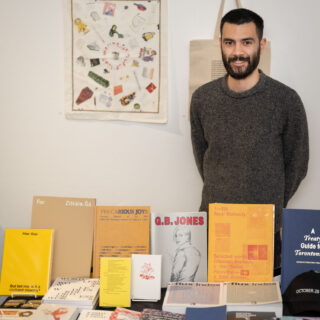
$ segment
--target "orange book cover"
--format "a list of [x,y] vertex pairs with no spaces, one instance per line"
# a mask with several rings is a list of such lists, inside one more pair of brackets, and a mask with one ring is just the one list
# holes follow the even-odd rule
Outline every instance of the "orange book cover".
[[132,206],[97,206],[95,214],[94,233],[93,267],[93,277],[100,277],[100,257],[131,257],[131,254],[149,254],[150,250],[150,207],[146,206]]
[[268,204],[225,204],[215,203],[209,205],[209,225],[208,248],[208,282],[265,282],[272,281],[273,277],[274,208],[274,205]]

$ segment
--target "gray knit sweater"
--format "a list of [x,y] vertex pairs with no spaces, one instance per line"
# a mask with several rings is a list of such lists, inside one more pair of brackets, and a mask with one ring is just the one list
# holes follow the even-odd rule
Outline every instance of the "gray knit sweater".
[[260,72],[260,80],[252,89],[239,93],[230,90],[227,85],[226,77],[208,83],[197,89],[193,95],[191,105],[191,130],[193,149],[197,166],[204,182],[201,205],[200,210],[208,211],[208,203],[218,202],[223,203],[270,203],[276,205],[276,217],[275,230],[279,231],[281,224],[281,212],[297,189],[301,181],[306,175],[309,155],[307,122],[304,108],[300,98],[294,90]]

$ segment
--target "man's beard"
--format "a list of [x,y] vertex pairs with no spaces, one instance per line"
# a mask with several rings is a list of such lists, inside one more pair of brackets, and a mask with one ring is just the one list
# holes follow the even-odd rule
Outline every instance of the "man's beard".
[[[222,58],[225,68],[227,72],[232,78],[240,80],[240,79],[244,79],[250,75],[257,67],[259,63],[260,59],[260,45],[257,51],[257,52],[252,55],[252,57],[248,56],[249,57],[241,56],[234,56],[227,58],[223,52],[222,50]],[[242,71],[242,67],[236,67],[232,68],[231,63],[235,61],[247,61],[247,67],[243,70]]]

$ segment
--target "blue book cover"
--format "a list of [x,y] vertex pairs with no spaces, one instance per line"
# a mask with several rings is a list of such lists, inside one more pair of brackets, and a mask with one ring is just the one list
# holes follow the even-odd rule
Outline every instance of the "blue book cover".
[[282,259],[281,282],[281,291],[283,294],[292,280],[299,274],[312,270],[320,272],[320,210],[294,209],[283,209],[282,236]]
[[218,320],[225,320],[226,318],[226,307],[225,305],[223,306],[212,307],[194,308],[188,308],[186,309],[186,313],[185,320],[200,320],[198,319],[205,320],[213,320],[211,319]]

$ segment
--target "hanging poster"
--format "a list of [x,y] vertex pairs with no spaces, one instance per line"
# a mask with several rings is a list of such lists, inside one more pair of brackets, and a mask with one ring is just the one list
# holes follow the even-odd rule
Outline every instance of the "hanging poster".
[[66,53],[65,110],[66,118],[73,119],[121,120],[147,122],[163,123],[167,122],[167,59],[166,0],[143,0],[139,1],[123,0],[69,0],[65,2]]

